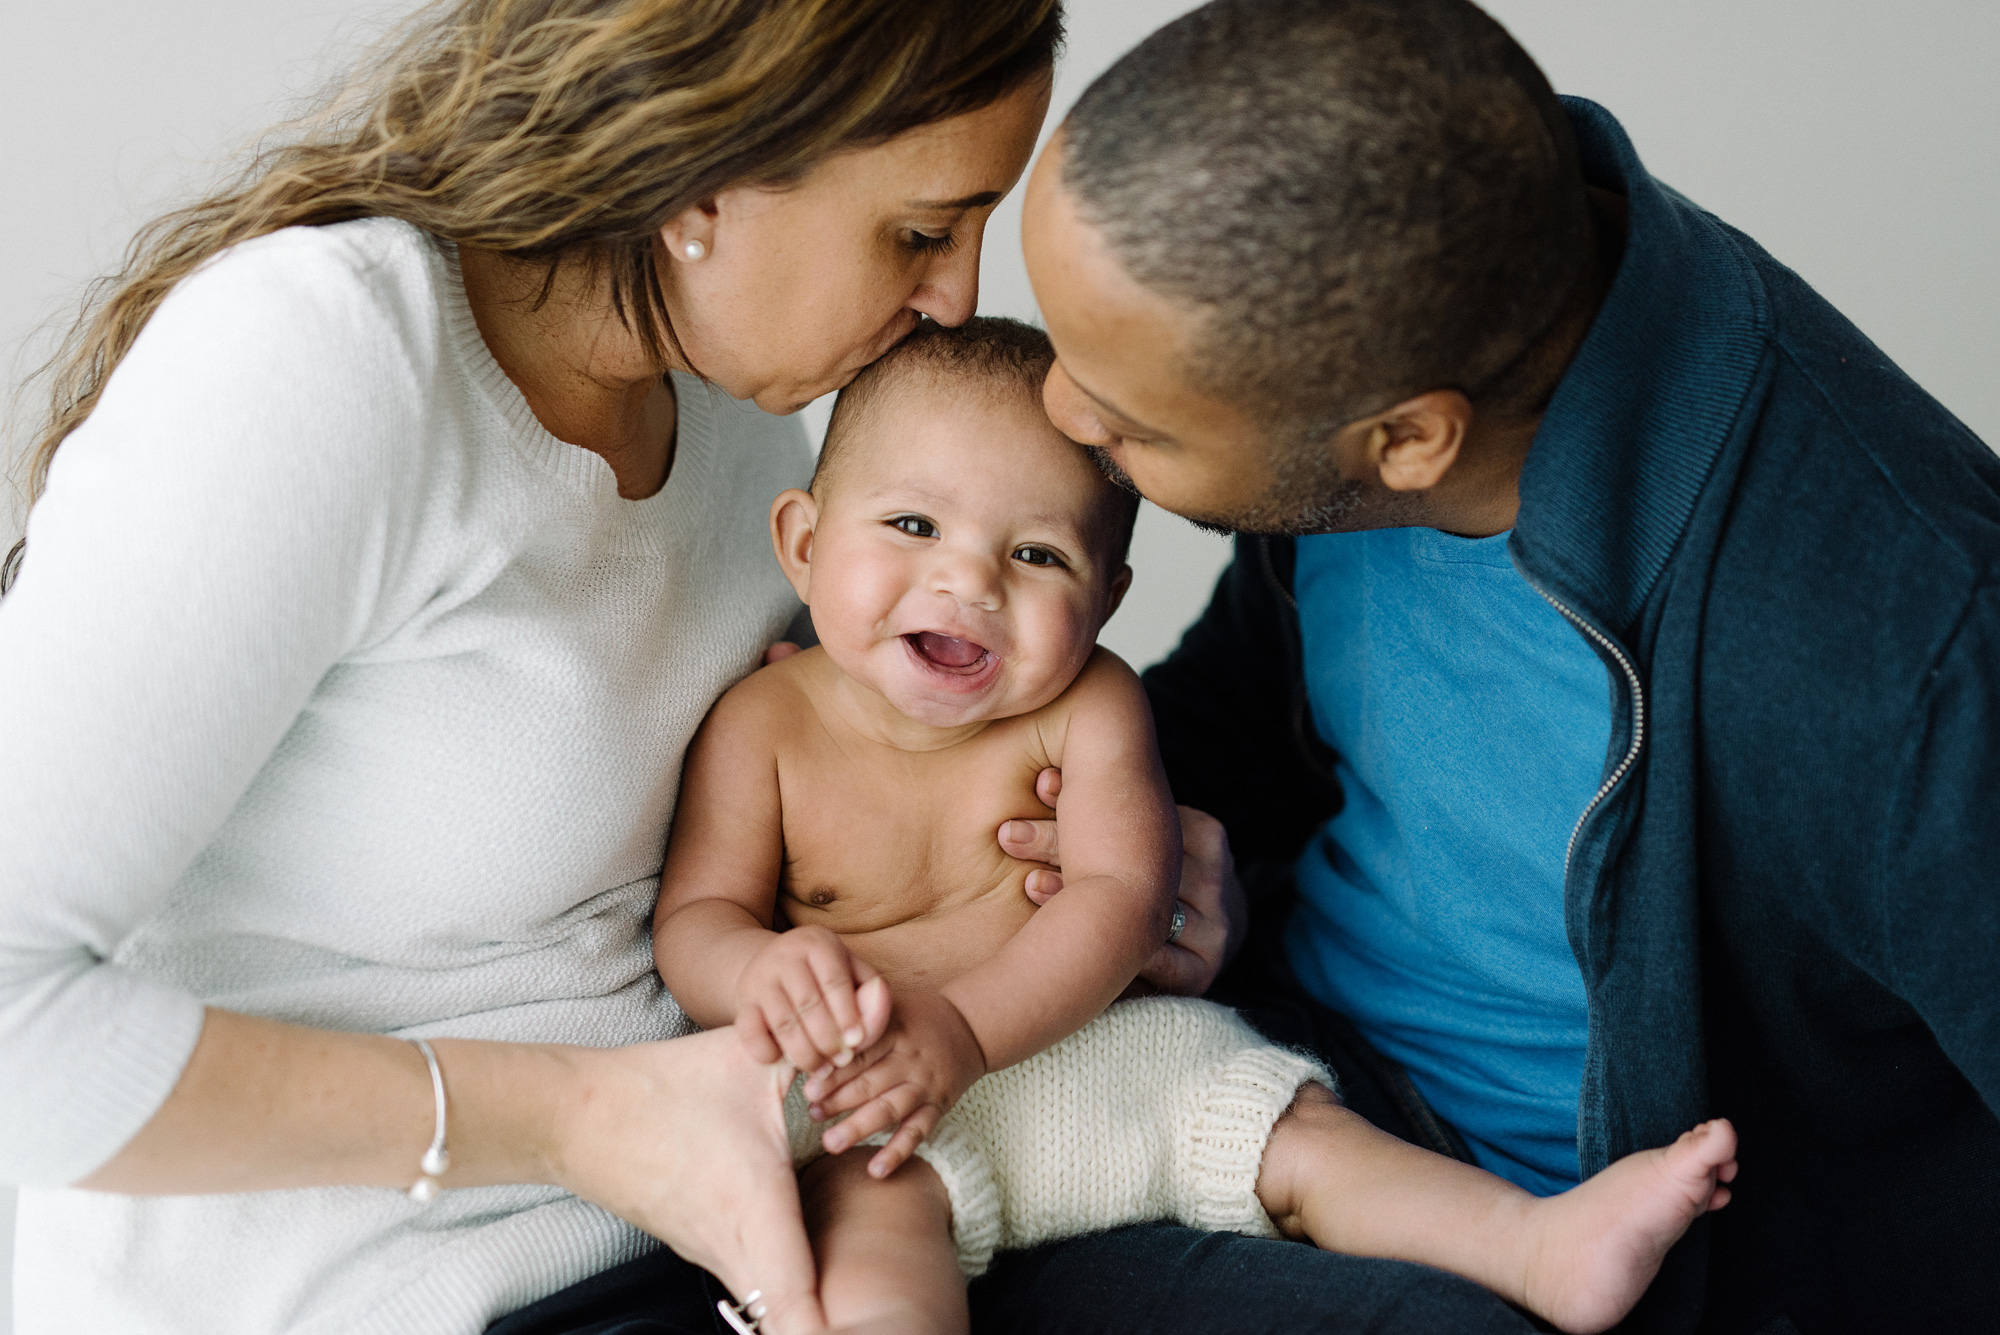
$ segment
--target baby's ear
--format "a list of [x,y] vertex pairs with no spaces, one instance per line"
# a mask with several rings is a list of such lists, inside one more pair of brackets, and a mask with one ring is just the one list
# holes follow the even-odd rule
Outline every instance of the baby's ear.
[[1104,620],[1108,621],[1118,610],[1132,582],[1133,572],[1129,564],[1122,564],[1112,577],[1110,582]]
[[770,513],[770,530],[775,554],[782,569],[801,601],[810,605],[810,562],[813,533],[818,517],[818,503],[809,492],[794,488],[783,492],[774,500]]

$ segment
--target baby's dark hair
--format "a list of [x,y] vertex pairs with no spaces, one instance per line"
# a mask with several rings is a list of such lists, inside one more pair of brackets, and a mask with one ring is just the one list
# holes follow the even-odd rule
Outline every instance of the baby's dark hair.
[[[841,457],[865,423],[868,408],[900,382],[913,375],[976,380],[1026,394],[1039,406],[1043,384],[1056,358],[1047,333],[1021,321],[1000,317],[974,317],[958,327],[945,327],[926,318],[915,331],[863,371],[837,396],[810,487],[815,495],[823,496],[830,479],[838,475]],[[1112,570],[1126,562],[1138,509],[1138,497],[1106,478],[1093,537],[1102,541]]]

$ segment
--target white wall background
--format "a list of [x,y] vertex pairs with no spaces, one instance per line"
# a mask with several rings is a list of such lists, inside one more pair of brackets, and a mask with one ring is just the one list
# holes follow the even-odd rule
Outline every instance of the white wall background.
[[[1489,7],[1546,67],[1558,90],[1597,98],[1619,113],[1651,169],[1754,236],[1813,283],[1990,444],[2000,439],[2000,84],[1991,73],[2000,49],[2000,6],[1989,0],[1923,0],[1897,5],[1845,0],[1492,0]],[[248,135],[280,116],[401,4],[377,0],[191,0],[68,0],[63,5],[10,3],[0,15],[0,354],[10,390],[48,348],[33,332],[113,261],[137,224],[180,196]],[[1202,604],[1227,545],[1148,507],[1134,547],[1135,590],[1104,638],[1137,664],[1158,658]],[[1123,49],[1193,4],[1186,0],[1070,0],[1073,41],[1057,87],[1056,115]],[[983,310],[1033,318],[1034,303],[1018,258],[1018,199],[1002,206],[988,239]],[[11,1252],[11,1198],[0,1194],[0,1256]],[[0,504],[0,547],[18,535],[19,511]],[[0,1335],[6,1331],[4,1272],[0,1272]]]

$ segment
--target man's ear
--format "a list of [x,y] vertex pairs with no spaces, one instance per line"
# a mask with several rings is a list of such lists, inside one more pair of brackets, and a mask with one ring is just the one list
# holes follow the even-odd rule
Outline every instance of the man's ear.
[[1133,572],[1129,564],[1123,564],[1113,576],[1110,582],[1104,620],[1108,621],[1118,610],[1132,582]]
[[1423,492],[1437,485],[1456,462],[1474,413],[1468,398],[1458,390],[1435,390],[1410,398],[1379,414],[1349,425],[1342,433],[1354,442],[1349,448],[1360,455],[1361,468],[1378,476],[1383,486],[1397,492]]
[[809,492],[794,488],[783,492],[774,500],[770,513],[770,530],[775,554],[781,567],[801,601],[810,606],[810,561],[813,535],[818,517],[818,502]]

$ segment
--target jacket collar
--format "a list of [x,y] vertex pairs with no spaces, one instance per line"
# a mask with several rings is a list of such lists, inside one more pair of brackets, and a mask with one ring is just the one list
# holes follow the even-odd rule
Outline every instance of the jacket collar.
[[1700,493],[1748,399],[1767,345],[1769,321],[1761,282],[1728,228],[1647,173],[1617,119],[1595,102],[1565,97],[1586,181],[1629,200],[1628,232],[1620,266],[1601,310],[1543,416],[1520,479],[1521,508],[1509,550],[1523,574],[1615,635],[1628,635],[1689,521]]

